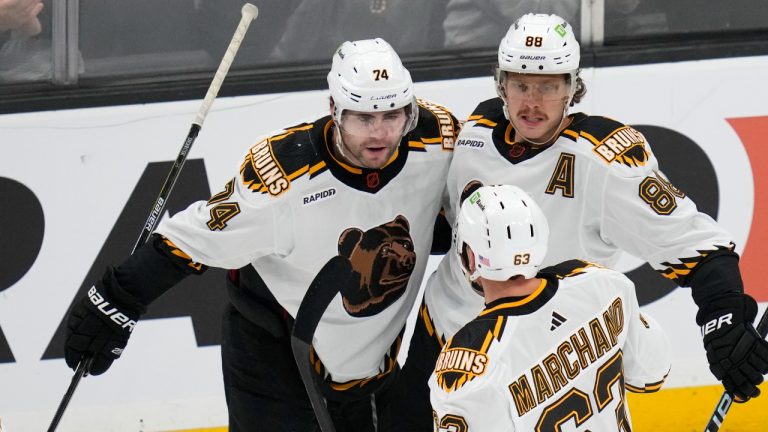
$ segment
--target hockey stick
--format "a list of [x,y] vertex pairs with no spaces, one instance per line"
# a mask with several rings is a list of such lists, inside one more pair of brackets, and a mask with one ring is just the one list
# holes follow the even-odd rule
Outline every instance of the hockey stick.
[[323,314],[345,281],[340,279],[352,273],[352,266],[346,258],[336,256],[326,263],[314,279],[311,284],[301,303],[294,322],[291,337],[291,347],[303,382],[322,432],[335,432],[335,428],[326,404],[318,384],[315,380],[315,375],[310,359],[310,351],[315,331]]
[[57,426],[78,384],[81,378],[87,376],[93,359],[92,357],[87,357],[79,363],[67,391],[64,396],[56,412],[48,431],[53,432]]
[[[724,391],[706,427],[704,432],[718,432],[733,402],[733,396],[726,391]],[[761,338],[765,338],[768,331],[768,308],[762,315],[756,329]]]
[[174,164],[165,181],[133,250],[134,251],[146,241],[153,231],[162,213],[168,198],[186,160],[189,152],[201,128],[211,106],[219,91],[252,20],[258,16],[258,9],[254,4],[246,3],[241,10],[241,19],[210,85],[195,119]]
[[[258,16],[258,8],[247,2],[241,9],[241,19],[209,87],[201,106],[178,155],[163,185],[138,239],[131,252],[132,255],[137,248],[145,243],[153,231],[163,212],[164,208],[186,160],[188,154],[219,91],[252,20]],[[54,432],[81,379],[88,375],[92,359],[91,357],[86,357],[79,363],[69,386],[47,431]]]

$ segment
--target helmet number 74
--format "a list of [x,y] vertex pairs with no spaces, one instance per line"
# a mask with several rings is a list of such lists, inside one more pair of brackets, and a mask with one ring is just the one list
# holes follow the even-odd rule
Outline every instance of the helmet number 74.
[[383,79],[387,80],[390,78],[386,69],[374,69],[373,72],[375,81],[380,81],[378,80]]

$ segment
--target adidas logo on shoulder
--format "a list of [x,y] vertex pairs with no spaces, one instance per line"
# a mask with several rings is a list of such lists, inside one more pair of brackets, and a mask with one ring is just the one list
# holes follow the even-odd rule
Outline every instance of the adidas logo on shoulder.
[[553,331],[555,330],[565,322],[568,320],[564,317],[554,310],[552,314],[551,325],[550,330]]

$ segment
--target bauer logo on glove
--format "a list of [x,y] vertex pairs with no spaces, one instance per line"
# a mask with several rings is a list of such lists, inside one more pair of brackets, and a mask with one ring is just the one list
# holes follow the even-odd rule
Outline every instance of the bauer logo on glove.
[[723,315],[718,318],[713,319],[704,324],[701,328],[702,336],[705,336],[714,331],[720,328],[725,324],[732,325],[733,313],[728,313]]
[[124,329],[127,328],[130,333],[136,325],[136,321],[131,319],[120,311],[115,307],[110,307],[110,303],[105,300],[101,294],[100,295],[94,285],[88,292],[88,296],[94,306],[105,315]]

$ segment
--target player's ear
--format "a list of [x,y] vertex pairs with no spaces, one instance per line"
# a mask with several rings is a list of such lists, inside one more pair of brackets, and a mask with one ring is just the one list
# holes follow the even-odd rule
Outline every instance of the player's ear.
[[334,111],[335,105],[334,101],[332,97],[329,97],[329,108],[331,116],[335,115],[334,114]]
[[464,268],[471,274],[475,272],[476,266],[474,255],[472,250],[467,243],[463,243],[462,248],[462,252],[460,255],[460,259]]
[[476,269],[476,264],[474,252],[472,250],[468,245],[466,245],[467,265],[467,267],[470,272],[470,273],[474,273]]

